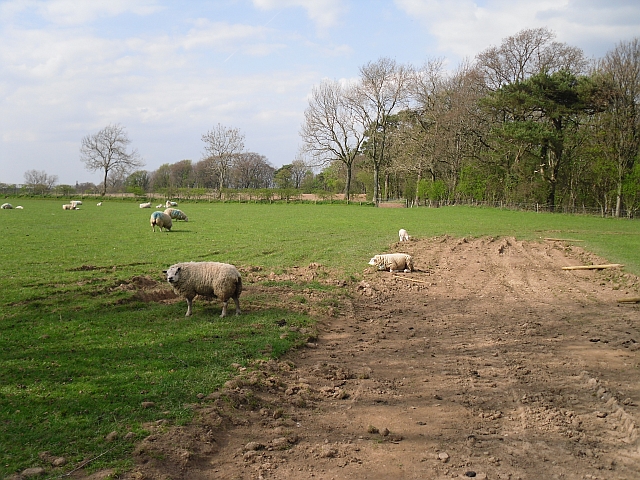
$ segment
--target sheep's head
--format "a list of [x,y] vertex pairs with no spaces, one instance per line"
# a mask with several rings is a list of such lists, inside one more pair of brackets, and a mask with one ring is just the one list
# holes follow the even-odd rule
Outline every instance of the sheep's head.
[[369,265],[378,265],[380,262],[380,257],[377,255],[376,255],[369,261]]
[[168,270],[164,270],[163,273],[165,273],[167,277],[167,281],[171,284],[177,283],[178,282],[180,278],[181,266],[173,265]]

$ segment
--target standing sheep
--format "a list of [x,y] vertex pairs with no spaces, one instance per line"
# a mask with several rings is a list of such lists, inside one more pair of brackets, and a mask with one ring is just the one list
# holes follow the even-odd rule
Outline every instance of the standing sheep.
[[157,225],[162,233],[164,227],[165,231],[170,231],[172,227],[172,221],[170,216],[160,211],[156,211],[151,214],[150,223],[155,233],[155,228]]
[[401,242],[405,241],[409,241],[410,236],[409,238],[408,232],[404,229],[400,229],[399,232],[399,241]]
[[378,270],[383,271],[389,270],[391,272],[400,272],[402,271],[406,273],[412,272],[414,268],[413,263],[413,259],[411,255],[400,253],[392,253],[388,254],[376,255],[369,261],[369,265],[373,265],[377,266]]
[[186,214],[180,210],[175,208],[168,208],[164,210],[164,214],[165,213],[170,216],[173,220],[181,220],[188,221],[188,218]]
[[197,295],[208,297],[216,297],[222,299],[223,307],[220,317],[226,317],[228,301],[231,297],[235,301],[236,315],[240,314],[239,296],[242,290],[242,281],[241,276],[236,267],[230,264],[215,262],[185,262],[172,265],[168,270],[163,271],[166,275],[168,281],[175,293],[186,299],[188,306],[186,316],[190,316],[192,312],[192,300]]

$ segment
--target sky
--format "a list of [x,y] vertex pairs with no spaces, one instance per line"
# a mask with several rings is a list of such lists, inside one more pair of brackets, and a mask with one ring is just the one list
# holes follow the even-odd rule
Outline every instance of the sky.
[[112,124],[122,125],[149,172],[187,158],[197,163],[204,155],[202,136],[219,124],[242,131],[246,150],[263,155],[276,168],[295,160],[302,144],[299,133],[310,92],[324,80],[357,80],[360,67],[383,57],[418,67],[431,59],[444,59],[450,69],[525,29],[545,27],[556,34],[556,40],[582,49],[587,57],[600,58],[620,43],[640,36],[640,2],[634,0],[195,0],[0,0],[0,183],[21,184],[30,169],[58,176],[58,184],[101,183],[101,173],[87,170],[80,160],[81,139]]

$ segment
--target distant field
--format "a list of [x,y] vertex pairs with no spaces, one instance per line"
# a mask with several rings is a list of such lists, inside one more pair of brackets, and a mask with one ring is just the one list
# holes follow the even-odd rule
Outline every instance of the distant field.
[[[44,450],[69,459],[68,467],[50,474],[58,476],[84,460],[105,453],[91,465],[96,468],[106,465],[126,467],[126,454],[145,433],[142,423],[163,418],[177,423],[188,420],[190,412],[184,401],[217,389],[235,371],[231,364],[248,365],[252,360],[276,357],[304,340],[303,331],[313,328],[312,310],[290,309],[263,295],[242,295],[241,300],[248,313],[219,320],[219,304],[206,306],[196,300],[193,317],[185,319],[185,302],[167,304],[137,300],[126,286],[140,277],[163,283],[162,270],[179,261],[219,261],[232,263],[245,270],[280,271],[319,262],[347,282],[357,282],[372,254],[384,252],[397,238],[398,228],[405,228],[415,238],[449,235],[458,237],[511,236],[532,241],[547,237],[583,240],[577,244],[602,256],[609,262],[624,263],[626,271],[640,275],[640,221],[459,207],[379,209],[357,205],[185,203],[178,206],[189,215],[190,222],[175,222],[171,233],[153,232],[148,220],[153,209],[140,209],[131,201],[106,201],[100,208],[87,199],[78,211],[62,211],[60,200],[5,199],[25,210],[0,210],[0,227],[4,241],[0,254],[2,299],[0,305],[0,423],[0,478],[42,462],[37,455]],[[311,282],[302,287],[340,298],[345,289]],[[111,432],[133,432],[132,436],[105,443],[105,436]],[[301,287],[282,283],[273,287],[297,289]],[[142,402],[153,402],[153,408],[142,408]],[[264,281],[266,291],[273,285]]]

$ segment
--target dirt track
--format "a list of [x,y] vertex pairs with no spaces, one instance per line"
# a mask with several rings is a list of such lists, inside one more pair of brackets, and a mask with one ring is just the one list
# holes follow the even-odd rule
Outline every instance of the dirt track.
[[522,243],[512,238],[463,240],[443,237],[394,245],[393,250],[414,254],[418,272],[397,275],[367,270],[347,305],[318,325],[318,336],[306,347],[277,362],[264,363],[256,372],[244,372],[224,390],[197,401],[198,421],[189,427],[157,426],[153,434],[138,446],[135,457],[137,466],[125,479],[442,479],[446,478],[507,479],[640,479],[640,443],[637,424],[640,419],[640,306],[616,302],[620,298],[640,296],[640,281],[619,269],[565,271],[562,266],[607,263],[565,242]]

